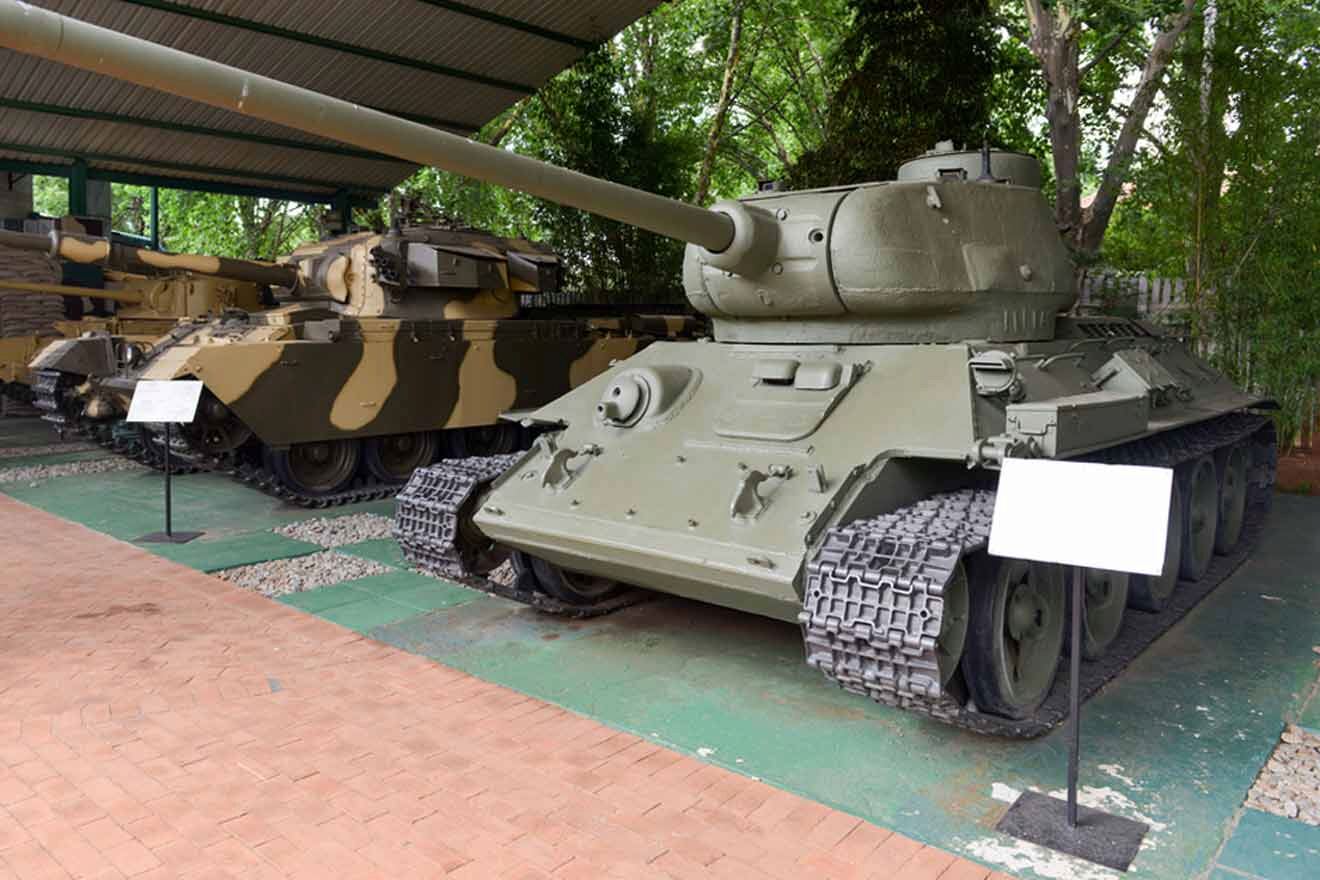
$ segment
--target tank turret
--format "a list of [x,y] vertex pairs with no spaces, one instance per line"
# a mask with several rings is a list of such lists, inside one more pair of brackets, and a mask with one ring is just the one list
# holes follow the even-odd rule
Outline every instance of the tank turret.
[[[502,185],[688,242],[683,281],[691,304],[712,318],[717,340],[753,342],[936,342],[975,338],[1009,342],[1050,339],[1056,314],[1074,301],[1072,268],[1043,197],[1035,187],[977,177],[974,185],[925,173],[921,164],[899,181],[803,192],[770,192],[704,209],[553,166],[363,107],[10,0],[0,3],[0,45],[354,145]],[[991,157],[1020,167],[1029,158]],[[326,277],[333,290],[339,278]]]
[[[139,276],[138,286],[156,283],[157,292],[91,293],[81,288],[45,291],[69,296],[88,296],[129,304],[145,302],[147,308],[178,317],[197,317],[229,308],[258,309],[256,285],[280,290],[288,300],[325,301],[334,312],[349,317],[383,317],[405,319],[510,317],[518,311],[518,295],[557,291],[561,275],[558,257],[546,248],[521,239],[506,239],[472,229],[438,226],[422,226],[391,230],[385,234],[357,233],[303,246],[276,263],[193,254],[170,254],[57,231],[46,235],[0,231],[0,245],[43,253],[68,262],[99,265]],[[182,298],[174,296],[181,288],[169,279],[191,279],[195,292]],[[233,284],[217,286],[216,278],[245,287],[243,293],[233,296]],[[168,289],[175,302],[167,304],[160,292]],[[204,294],[220,295],[213,305]]]

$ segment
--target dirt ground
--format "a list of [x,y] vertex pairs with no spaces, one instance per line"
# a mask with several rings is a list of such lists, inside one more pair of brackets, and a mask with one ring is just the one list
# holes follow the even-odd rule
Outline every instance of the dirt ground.
[[1279,491],[1310,495],[1320,495],[1320,448],[1299,448],[1280,456],[1277,483]]

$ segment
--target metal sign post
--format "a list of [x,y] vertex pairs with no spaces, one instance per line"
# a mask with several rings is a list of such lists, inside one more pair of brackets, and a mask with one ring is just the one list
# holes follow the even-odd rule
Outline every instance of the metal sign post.
[[1131,865],[1149,828],[1146,824],[1078,805],[1078,783],[1081,742],[1080,673],[1085,572],[1087,568],[1159,575],[1164,563],[1168,516],[1173,492],[1173,472],[1168,469],[1043,460],[1007,459],[1000,478],[988,550],[994,555],[1071,566],[1070,718],[1066,801],[1029,791],[1021,795],[996,826],[1001,832],[1124,872]]
[[189,380],[169,381],[146,380],[137,382],[127,418],[127,422],[164,424],[165,528],[163,532],[154,532],[136,539],[136,543],[160,543],[181,544],[189,542],[205,533],[198,531],[174,532],[172,525],[172,426],[177,423],[184,424],[193,422],[202,390],[202,382]]

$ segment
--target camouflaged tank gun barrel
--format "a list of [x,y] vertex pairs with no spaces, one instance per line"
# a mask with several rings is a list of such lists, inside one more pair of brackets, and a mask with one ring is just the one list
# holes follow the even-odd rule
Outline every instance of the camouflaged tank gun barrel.
[[344,101],[11,0],[0,0],[0,45],[324,137],[490,182],[705,247],[713,253],[739,252],[740,242],[753,234],[727,213],[711,211],[553,166]]
[[105,239],[73,235],[53,230],[47,235],[0,231],[0,245],[18,249],[46,252],[53,258],[81,264],[96,264],[123,271],[149,274],[170,271],[180,271],[277,287],[295,288],[299,285],[300,277],[297,268],[264,262],[194,254],[171,254],[113,243]]
[[2,280],[0,286],[6,293],[13,291],[36,294],[55,295],[70,297],[87,297],[111,301],[126,305],[141,305],[145,300],[144,295],[138,292],[81,287],[71,285],[22,282]]

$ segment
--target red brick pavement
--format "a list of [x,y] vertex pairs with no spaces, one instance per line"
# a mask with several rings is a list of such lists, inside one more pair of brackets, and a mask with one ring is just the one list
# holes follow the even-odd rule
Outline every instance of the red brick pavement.
[[860,820],[356,634],[5,498],[0,500],[0,877],[37,878],[453,878],[875,878],[987,880],[989,871]]

